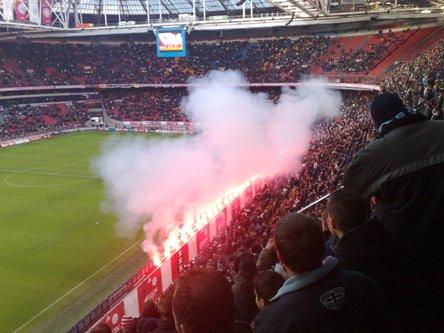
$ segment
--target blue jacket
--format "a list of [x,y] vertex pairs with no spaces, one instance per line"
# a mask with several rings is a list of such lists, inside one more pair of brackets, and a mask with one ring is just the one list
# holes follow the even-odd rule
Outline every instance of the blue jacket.
[[306,274],[293,276],[286,281],[283,286],[272,299],[272,303],[265,307],[253,322],[253,333],[285,333],[308,332],[384,332],[386,327],[385,301],[381,290],[374,280],[360,273],[356,272],[337,269],[337,259],[328,257],[323,265],[317,269]]

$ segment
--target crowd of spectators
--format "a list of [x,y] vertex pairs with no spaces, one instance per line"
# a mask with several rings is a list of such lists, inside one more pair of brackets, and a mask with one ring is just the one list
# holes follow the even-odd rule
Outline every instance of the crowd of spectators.
[[[423,114],[409,112],[396,94],[384,93],[374,98],[369,108],[370,95],[346,96],[341,109],[341,116],[330,121],[320,121],[314,125],[312,141],[301,170],[294,174],[268,180],[261,191],[241,210],[234,215],[232,223],[207,245],[163,297],[170,297],[169,318],[156,317],[153,313],[147,317],[123,318],[121,332],[256,332],[315,332],[319,331],[388,332],[433,332],[443,325],[441,317],[442,274],[439,268],[442,244],[441,205],[444,195],[441,176],[444,162],[440,157],[444,151],[443,122],[427,121]],[[302,214],[294,213],[321,193],[334,192],[326,203]],[[380,184],[379,177],[385,177],[392,167],[397,172]],[[421,134],[421,141],[409,134],[412,130]],[[401,165],[408,165],[410,170],[399,174]],[[145,307],[153,307],[149,301]],[[425,194],[428,200],[420,199]]]
[[[262,283],[264,289],[263,293],[272,293],[265,287],[274,282],[274,292],[282,285],[283,279],[280,275],[264,276],[262,282],[260,277],[256,277],[256,261],[260,253],[271,247],[268,241],[278,220],[287,213],[298,210],[315,199],[319,194],[333,191],[340,186],[341,172],[353,154],[367,143],[372,136],[373,130],[370,117],[365,111],[371,95],[359,95],[354,94],[344,95],[340,116],[330,121],[320,121],[314,125],[312,142],[303,162],[302,168],[298,172],[269,180],[255,197],[248,203],[246,207],[233,216],[233,222],[224,229],[218,236],[208,243],[202,252],[190,265],[189,269],[203,268],[220,272],[229,280],[236,309],[234,318],[239,326],[235,332],[248,332],[244,326],[248,327],[259,311],[256,304],[254,289]],[[257,266],[262,270],[269,267],[269,259],[259,260]],[[127,332],[151,332],[148,330],[137,330],[138,321],[134,320],[130,327],[135,329]],[[264,306],[269,302],[269,298],[256,301]],[[320,212],[325,205],[315,207],[312,213]]]
[[0,119],[0,139],[7,139],[15,137],[19,137],[27,134],[40,132],[59,131],[83,126],[89,119],[87,106],[83,103],[77,103],[61,104],[33,105],[15,105],[5,108],[2,112],[2,119]]
[[[442,127],[441,122],[428,122],[426,118],[440,119],[419,106],[431,101],[442,110],[441,84],[443,45],[442,41],[409,64],[402,64],[385,81],[381,95],[373,101],[369,112],[371,94],[344,95],[340,116],[330,121],[319,121],[314,125],[312,139],[301,169],[296,173],[268,180],[258,194],[241,210],[233,216],[233,222],[206,246],[173,288],[178,290],[184,278],[190,291],[186,295],[190,309],[184,312],[181,296],[176,301],[178,305],[175,329],[179,332],[197,332],[201,329],[217,332],[297,332],[347,329],[353,331],[376,332],[434,331],[444,323],[439,319],[442,275],[438,266],[440,251],[436,250],[442,235],[436,222],[441,220],[439,204],[444,200],[440,184],[443,161],[439,159],[443,151]],[[408,163],[410,169],[417,164],[413,172],[395,176],[381,185],[372,178],[387,174],[388,162],[374,164],[369,159],[373,154],[375,159],[385,158],[393,163]],[[229,309],[218,308],[224,315],[203,321],[197,320],[215,307],[193,308],[193,302],[214,301],[214,297],[229,304]],[[314,218],[294,213],[324,194],[333,193],[332,197],[303,212]],[[211,283],[217,280],[226,292],[215,295]],[[393,94],[386,94],[387,89],[398,91],[406,101],[407,107]],[[423,134],[419,142],[405,131],[413,129]],[[376,154],[376,149],[393,149],[383,155]],[[336,317],[326,313],[322,306],[335,311]],[[426,155],[430,155],[430,163],[424,164]],[[313,292],[316,296],[317,306],[312,303]],[[218,323],[217,318],[224,318],[225,325]],[[426,191],[428,200],[420,199]],[[301,241],[307,248],[298,246]],[[433,65],[425,66],[431,60]],[[347,188],[338,190],[343,185]]]
[[376,65],[384,53],[402,40],[402,34],[391,33],[381,34],[374,37],[366,37],[372,40],[368,44],[352,48],[345,46],[345,47],[339,43],[334,44],[337,49],[332,52],[333,56],[327,54],[327,59],[323,62],[321,66],[324,72],[355,73],[368,73],[372,67]]
[[[297,82],[304,74],[309,74],[312,67],[320,65],[325,71],[348,72],[366,72],[382,52],[400,38],[398,34],[388,33],[369,38],[373,41],[364,47],[344,47],[328,37],[319,36],[290,39],[286,38],[274,39],[191,43],[188,47],[189,55],[183,58],[157,58],[154,44],[128,43],[119,45],[107,44],[57,44],[35,43],[15,43],[5,44],[0,50],[0,87],[23,86],[116,83],[185,83],[190,76],[203,76],[211,70],[241,70],[250,82]],[[331,52],[331,44],[339,48],[333,53],[339,53],[332,57],[327,51]]]
[[[441,122],[430,122],[425,119],[442,119],[443,103],[443,65],[444,43],[440,41],[425,53],[406,64],[399,64],[383,83],[382,94],[373,100],[370,113],[368,107],[373,96],[369,94],[344,94],[340,116],[329,121],[321,120],[315,123],[309,148],[297,172],[268,180],[256,196],[241,210],[233,215],[233,222],[211,241],[170,290],[163,294],[157,306],[148,302],[145,320],[126,318],[121,322],[122,332],[271,332],[341,331],[377,332],[388,331],[403,332],[406,328],[435,330],[440,297],[438,285],[443,280],[439,269],[441,232],[435,221],[443,220],[437,209],[442,202],[443,130]],[[2,84],[41,84],[42,77],[53,83],[153,81],[181,82],[190,76],[199,76],[212,69],[242,69],[250,81],[296,80],[310,68],[310,63],[328,47],[329,39],[303,38],[295,41],[282,39],[256,42],[231,42],[218,45],[202,44],[192,46],[190,58],[171,60],[156,59],[142,44],[127,44],[120,47],[104,46],[51,46],[46,50],[38,44],[24,46],[19,44],[4,52],[30,52],[31,56],[20,59],[16,65],[2,58]],[[105,107],[124,120],[185,120],[178,107],[183,91],[158,90],[154,91],[105,93],[103,100]],[[85,105],[75,104],[64,108],[57,105],[10,107],[0,126],[0,138],[44,130],[55,130],[79,125],[88,119]],[[294,213],[324,194],[335,192],[327,203],[323,202],[303,212],[314,217]],[[46,61],[34,67],[31,58],[42,52]],[[417,139],[405,132],[412,126],[422,135]],[[385,91],[397,91],[406,103],[406,109],[401,99]],[[70,61],[86,54],[86,62]],[[61,54],[60,58],[52,59],[55,48]],[[375,210],[370,215],[370,197]],[[378,149],[390,149],[378,156]],[[345,57],[340,66],[348,67]],[[106,324],[96,329],[106,331]],[[370,156],[380,157],[375,163]],[[392,162],[397,168],[388,170]],[[374,47],[383,47],[384,41]]]
[[189,45],[189,56],[182,58],[157,58],[154,44],[129,43],[120,45],[104,45],[17,43],[2,45],[0,63],[0,86],[66,85],[71,84],[130,83],[185,83],[190,76],[201,76],[212,70],[236,69],[242,71],[250,82],[295,82],[304,74],[309,73],[310,68],[317,58],[327,50],[331,40],[326,37],[302,37],[295,39],[274,39],[209,43],[197,43]]
[[411,108],[426,115],[430,119],[443,119],[444,78],[444,41],[440,40],[434,45],[419,56],[406,63],[397,63],[390,73],[381,83],[382,91],[393,91],[398,93],[406,103],[407,107]]
[[[195,261],[195,265],[216,268],[225,272],[230,279],[234,279],[237,272],[236,265],[236,259],[243,253],[253,253],[257,255],[266,244],[273,227],[280,218],[289,212],[296,211],[317,199],[320,195],[335,191],[340,185],[343,170],[355,152],[362,148],[373,136],[373,130],[370,117],[365,111],[370,97],[365,95],[357,97],[352,95],[343,99],[343,104],[341,108],[341,116],[331,121],[322,121],[315,124],[311,144],[302,162],[302,168],[293,174],[275,178],[266,183],[259,193],[255,197],[234,219],[235,223],[228,226],[222,234],[215,238]],[[312,214],[320,213],[324,207],[322,203],[311,210]]]
[[108,92],[108,91],[103,92],[103,104],[109,115],[114,119],[126,121],[182,121],[187,120],[185,116],[180,110],[180,102],[186,93],[185,89],[169,89],[153,88],[151,89],[130,91],[122,90]]

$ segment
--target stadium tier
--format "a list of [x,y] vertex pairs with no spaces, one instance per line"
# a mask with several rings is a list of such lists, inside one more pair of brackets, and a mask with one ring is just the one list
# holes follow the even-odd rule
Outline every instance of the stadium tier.
[[[35,38],[0,41],[0,199],[0,231],[3,235],[0,293],[6,294],[6,310],[0,309],[0,330],[7,332],[133,333],[264,332],[433,332],[442,329],[442,220],[444,153],[444,30],[441,19],[423,26],[395,24],[368,31],[365,24],[353,32],[291,34],[286,28],[296,16],[280,30],[250,31],[248,38],[225,39],[211,37],[185,40],[192,32],[182,25],[167,24],[155,31],[157,44],[118,34],[73,39]],[[102,2],[91,9],[81,0],[75,7],[85,15],[105,15]],[[203,17],[209,1],[192,1],[193,16]],[[247,1],[264,15],[277,1]],[[129,5],[128,12],[145,9],[149,23],[149,1]],[[217,2],[218,6],[236,6],[231,12],[245,15],[247,5]],[[163,20],[176,18],[173,2],[162,5],[169,10]],[[320,3],[302,11],[307,15],[326,10]],[[429,7],[428,1],[406,1],[403,6]],[[293,1],[275,7],[287,14]],[[356,3],[356,8],[368,9],[369,3]],[[77,26],[90,32],[95,26]],[[54,35],[65,32],[54,28]]]

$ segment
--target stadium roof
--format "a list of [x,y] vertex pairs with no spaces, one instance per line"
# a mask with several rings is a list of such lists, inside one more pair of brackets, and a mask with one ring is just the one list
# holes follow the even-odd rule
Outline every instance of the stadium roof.
[[[127,15],[146,15],[148,6],[151,14],[159,14],[161,12],[168,15],[187,14],[193,13],[193,0],[75,0],[74,4],[72,0],[57,0],[53,3],[55,9],[76,5],[78,13],[85,14],[90,14]],[[206,13],[220,13],[241,10],[243,3],[250,8],[250,0],[245,1],[239,0],[195,0],[196,11],[203,11],[205,6]],[[252,5],[254,9],[271,9],[277,7],[266,0],[252,0]]]

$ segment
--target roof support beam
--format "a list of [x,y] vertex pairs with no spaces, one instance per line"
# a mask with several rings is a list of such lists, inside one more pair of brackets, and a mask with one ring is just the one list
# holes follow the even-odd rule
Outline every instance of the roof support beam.
[[328,13],[323,9],[321,5],[316,4],[315,1],[311,0],[305,0],[311,5],[318,10],[324,15],[328,15]]
[[229,11],[224,2],[224,0],[217,0],[221,5],[224,9],[226,13],[227,12],[228,14],[228,10]]
[[172,13],[170,9],[169,9],[167,5],[166,6],[163,0],[158,1],[160,2],[160,3],[166,10],[171,16]]
[[297,0],[288,0],[288,1],[303,12],[310,16],[311,17],[315,17],[315,15],[309,11],[303,6],[300,5]]

